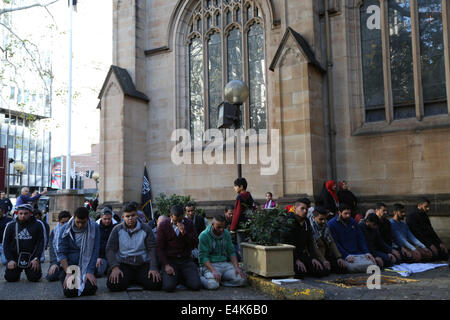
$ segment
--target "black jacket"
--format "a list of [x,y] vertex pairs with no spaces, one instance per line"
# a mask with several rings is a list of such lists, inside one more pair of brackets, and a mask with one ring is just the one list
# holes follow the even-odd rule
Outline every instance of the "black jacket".
[[[7,211],[7,212],[11,211],[13,206],[9,198],[5,198],[4,200],[0,199],[0,206],[3,206]],[[6,215],[6,212],[5,213]]]
[[33,217],[30,217],[29,222],[22,224],[17,220],[7,225],[5,232],[3,246],[5,256],[8,261],[18,261],[18,255],[16,241],[16,224],[18,224],[19,251],[31,253],[31,259],[37,258],[40,259],[44,249],[44,229],[42,224]]
[[2,216],[4,217],[0,218],[0,245],[3,241],[3,239],[4,231],[5,229],[7,224],[12,221],[12,219],[6,216]]
[[303,256],[309,256],[316,259],[318,258],[316,245],[315,245],[311,226],[309,220],[306,218],[303,225],[300,224],[299,219],[294,213],[295,222],[290,226],[289,231],[287,231],[282,235],[283,243],[292,245],[296,247],[294,250],[294,261]]
[[364,219],[362,219],[359,224],[359,226],[364,235],[366,242],[366,244],[371,254],[375,256],[375,251],[379,251],[387,254],[392,252],[392,247],[385,243],[382,237],[378,228],[376,229],[369,228],[366,224]]
[[349,190],[340,190],[337,192],[338,200],[339,198],[339,203],[344,203],[350,206],[352,211],[352,216],[354,216],[357,206],[358,202],[356,196]]
[[100,233],[100,245],[99,258],[107,259],[106,258],[106,248],[109,237],[112,231],[116,224],[111,223],[109,226],[104,226],[100,221],[99,225]]
[[427,214],[423,211],[418,208],[416,208],[406,216],[406,222],[414,236],[426,246],[429,247],[432,245],[439,247],[442,242],[435,232],[432,226],[429,218]]
[[387,245],[392,246],[393,241],[392,240],[391,222],[386,218],[380,219],[379,217],[378,219],[378,224],[379,232],[383,240]]
[[323,202],[323,206],[331,212],[329,213],[333,213],[333,215],[329,214],[329,220],[338,214],[338,209],[335,200],[329,191],[326,188],[324,183],[321,194],[320,199]]
[[204,217],[199,215],[195,215],[194,218],[194,222],[193,220],[194,227],[197,233],[197,236],[199,236],[201,232],[205,230],[206,228]]

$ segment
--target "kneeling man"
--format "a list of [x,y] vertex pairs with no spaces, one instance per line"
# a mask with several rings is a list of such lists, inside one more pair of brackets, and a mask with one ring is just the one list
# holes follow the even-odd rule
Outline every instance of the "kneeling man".
[[[224,216],[221,215],[214,218],[213,223],[208,226],[199,236],[199,243],[198,248],[199,252],[200,278],[205,289],[217,289],[220,285],[233,287],[242,286],[246,282],[244,273],[239,267],[237,258],[230,234],[225,228],[226,220]],[[226,261],[231,260],[231,262]]]
[[106,246],[106,255],[110,269],[107,285],[111,291],[124,291],[132,284],[142,285],[146,290],[160,290],[162,285],[161,278],[158,268],[158,264],[156,256],[156,243],[152,229],[149,225],[141,223],[138,219],[137,207],[135,203],[130,203],[125,205],[122,218],[123,222],[116,226],[112,231]]

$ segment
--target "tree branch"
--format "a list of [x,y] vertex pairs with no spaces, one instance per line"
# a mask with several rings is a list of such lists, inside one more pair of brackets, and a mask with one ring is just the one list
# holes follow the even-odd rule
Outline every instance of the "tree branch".
[[35,7],[41,7],[45,8],[61,0],[52,0],[49,2],[44,4],[39,2],[31,5],[19,7],[10,8],[0,9],[0,15],[10,12],[19,11],[29,9]]
[[[44,74],[47,73],[45,69],[42,66],[40,62],[40,57],[39,50],[35,44],[28,41],[24,40],[20,37],[8,26],[1,22],[0,23],[1,27],[2,26],[10,32],[15,38],[19,40],[22,46],[25,50],[29,56],[32,64],[33,64],[41,79],[42,80],[47,91],[48,92],[50,91],[48,87],[47,86],[46,79],[44,78]],[[33,54],[27,46],[26,44],[27,42],[34,46],[36,52],[37,58],[38,59],[35,58]]]

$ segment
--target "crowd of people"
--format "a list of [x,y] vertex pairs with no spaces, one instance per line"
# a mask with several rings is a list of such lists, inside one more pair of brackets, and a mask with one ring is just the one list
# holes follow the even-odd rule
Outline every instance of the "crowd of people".
[[[154,221],[147,222],[136,202],[124,203],[120,217],[109,206],[102,209],[98,221],[90,217],[90,208],[80,207],[73,212],[61,211],[58,216],[58,222],[51,232],[38,211],[31,205],[41,194],[30,197],[27,188],[22,189],[22,199],[16,207],[16,216],[12,218],[5,215],[10,209],[4,202],[0,202],[0,247],[3,263],[6,267],[4,277],[9,282],[18,281],[23,270],[29,281],[35,282],[41,280],[45,249],[49,250],[50,264],[45,277],[48,281],[60,281],[64,295],[70,297],[95,294],[97,290],[97,278],[107,276],[107,289],[114,292],[127,290],[131,286],[138,286],[147,290],[161,290],[172,292],[182,287],[192,290],[207,289],[217,289],[220,285],[237,287],[246,285],[246,276],[240,266],[241,256],[237,231],[248,219],[249,212],[259,209],[272,210],[278,207],[271,192],[266,192],[266,202],[261,206],[255,204],[245,178],[237,178],[234,183],[234,189],[237,195],[234,206],[225,206],[223,214],[215,216],[210,224],[205,217],[195,214],[195,204],[176,205],[171,208],[169,216],[160,216]],[[312,204],[308,198],[299,199],[287,208],[293,222],[282,235],[283,243],[294,245],[293,262],[296,278],[327,276],[331,273],[365,272],[371,264],[384,268],[403,262],[448,260],[448,251],[432,228],[428,215],[430,208],[430,200],[424,198],[419,200],[416,208],[407,214],[403,205],[395,204],[393,208],[393,217],[388,220],[388,207],[382,202],[356,219],[357,198],[350,192],[346,181],[338,184],[342,192],[337,193],[334,181],[326,181],[321,199]]]

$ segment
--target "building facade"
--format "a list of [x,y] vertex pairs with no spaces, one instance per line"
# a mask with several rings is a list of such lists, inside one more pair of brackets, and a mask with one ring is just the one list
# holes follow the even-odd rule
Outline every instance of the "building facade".
[[[242,127],[260,132],[276,129],[281,139],[266,138],[268,148],[277,143],[279,168],[275,174],[261,175],[261,163],[241,165],[255,199],[262,199],[267,191],[273,192],[275,198],[290,199],[303,195],[319,197],[325,179],[347,180],[364,207],[381,200],[389,204],[401,202],[411,207],[420,195],[431,197],[433,210],[440,228],[448,234],[450,224],[447,219],[450,206],[450,101],[450,2],[443,0],[171,0],[126,1],[115,0],[113,19],[113,64],[100,93],[101,124],[100,163],[100,202],[120,202],[139,199],[144,163],[148,167],[154,195],[161,192],[189,194],[197,200],[220,204],[234,198],[233,182],[236,177],[236,164],[177,163],[173,158],[178,137],[172,140],[174,129],[184,129],[191,134],[190,152],[184,152],[185,159],[204,159],[209,141],[201,134],[217,125],[218,104],[223,100],[223,88],[229,80],[240,79],[249,86],[250,94],[242,109]],[[248,140],[243,150],[248,154],[257,147]]]
[[[46,128],[46,120],[52,117],[52,94],[51,55],[47,43],[37,39],[21,36],[30,28],[23,20],[26,13],[21,12],[17,14],[7,13],[1,15],[0,42],[3,52],[0,62],[0,146],[6,148],[6,160],[12,159],[6,171],[6,188],[12,193],[18,193],[18,189],[22,186],[28,186],[34,189],[40,189],[50,186],[51,182],[50,164],[51,160],[51,136],[50,129]],[[25,171],[20,175],[14,169],[14,164],[19,162],[25,164]],[[23,1],[13,1],[7,4],[12,7],[20,5],[24,5]],[[36,15],[31,19],[40,19]],[[34,41],[40,45],[35,45]]]

